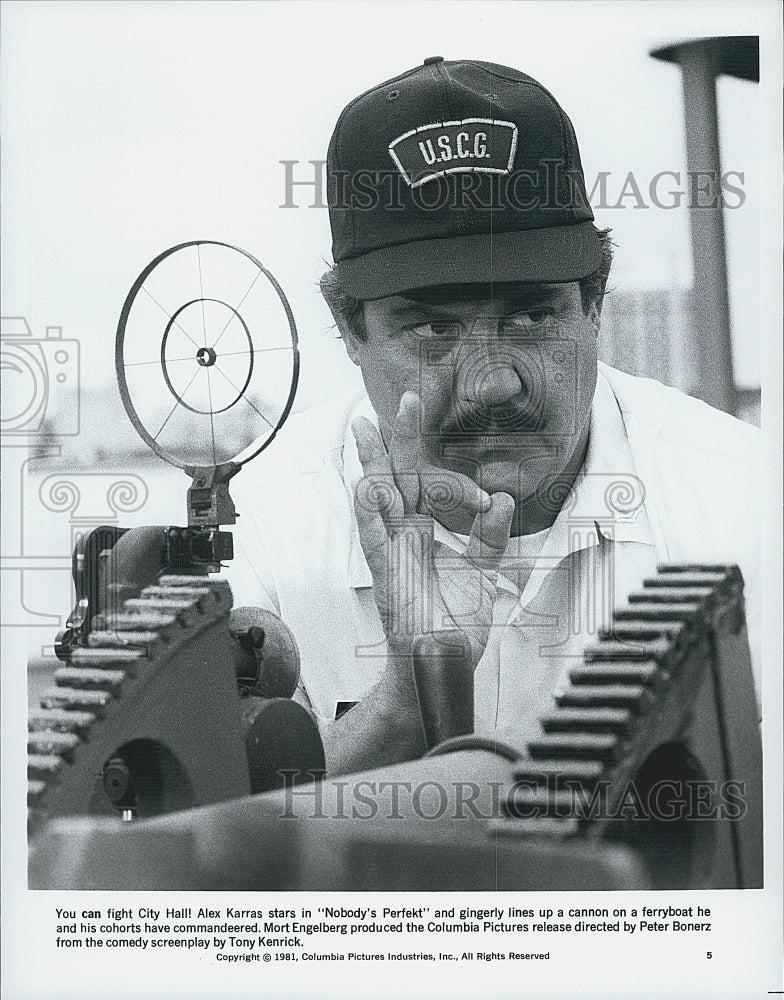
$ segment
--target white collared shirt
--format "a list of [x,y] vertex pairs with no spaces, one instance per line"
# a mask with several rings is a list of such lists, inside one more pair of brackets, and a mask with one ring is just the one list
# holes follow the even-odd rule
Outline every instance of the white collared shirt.
[[[543,544],[521,587],[514,585],[515,560],[525,563],[526,554],[513,539],[505,557],[490,646],[497,647],[497,657],[484,657],[476,672],[476,718],[478,730],[514,728],[515,720],[538,712],[585,644],[607,620],[608,611],[662,560],[741,563],[749,595],[758,576],[753,534],[757,483],[755,430],[659,383],[624,375],[600,364],[586,461]],[[354,396],[296,416],[286,425],[274,447],[234,481],[233,494],[242,518],[235,536],[238,555],[228,574],[236,602],[265,606],[278,613],[293,631],[300,649],[302,681],[315,714],[325,723],[333,719],[338,703],[359,701],[378,679],[386,661],[386,646],[372,591],[372,579],[361,548],[353,510],[353,485],[362,473],[349,423],[359,413],[374,417],[366,396]],[[459,552],[460,540],[439,526],[437,540]],[[747,520],[733,526],[732,513],[743,509]],[[722,494],[715,494],[716,483],[727,478]]]

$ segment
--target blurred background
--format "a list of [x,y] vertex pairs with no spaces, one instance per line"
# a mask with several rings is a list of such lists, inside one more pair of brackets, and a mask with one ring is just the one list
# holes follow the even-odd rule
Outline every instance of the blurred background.
[[[294,410],[309,407],[360,385],[318,292],[320,275],[331,258],[327,209],[318,202],[314,180],[341,107],[362,91],[430,56],[477,58],[518,67],[551,89],[575,125],[597,225],[611,227],[618,248],[606,300],[601,357],[630,373],[651,376],[721,405],[752,423],[760,423],[760,189],[768,163],[760,163],[760,91],[746,50],[743,73],[723,53],[702,54],[689,78],[698,103],[692,108],[688,136],[695,142],[688,150],[681,51],[651,52],[705,36],[762,35],[763,86],[777,85],[765,71],[769,41],[777,52],[779,27],[772,27],[777,4],[739,3],[395,3],[6,2],[1,6],[4,567],[14,573],[11,590],[18,622],[34,631],[33,647],[43,650],[54,619],[68,611],[59,596],[66,589],[74,532],[113,520],[128,525],[183,519],[187,478],[148,451],[122,409],[114,377],[114,339],[125,295],[149,260],[182,241],[211,238],[247,249],[275,275],[289,299],[300,335],[301,379]],[[719,164],[727,178],[724,213],[711,212],[713,235],[692,233],[688,169]],[[716,219],[726,245],[726,292],[718,268],[707,279],[692,244],[711,251]],[[14,344],[35,342],[46,373],[45,387],[11,359]],[[287,190],[285,160],[302,183]],[[712,133],[710,95],[716,93],[717,133]],[[705,311],[715,306],[722,330]]]

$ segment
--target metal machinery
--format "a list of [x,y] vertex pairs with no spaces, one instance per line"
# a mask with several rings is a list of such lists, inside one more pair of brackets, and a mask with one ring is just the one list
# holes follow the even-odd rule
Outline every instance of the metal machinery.
[[[227,481],[276,436],[291,407],[297,376],[296,332],[287,301],[271,274],[249,255],[221,244],[191,243],[163,253],[140,275],[125,303],[118,332],[117,369],[123,400],[135,425],[152,449],[191,474],[187,528],[98,529],[74,556],[77,607],[57,645],[63,664],[30,720],[28,768],[31,841],[29,879],[32,888],[135,889],[302,889],[489,890],[751,887],[762,886],[761,746],[745,625],[742,577],[735,566],[662,566],[615,610],[612,626],[586,649],[523,750],[471,734],[471,722],[454,705],[472,703],[472,680],[458,634],[420,638],[411,658],[429,752],[422,759],[358,775],[324,778],[323,748],[309,713],[290,699],[299,678],[296,644],[284,624],[260,609],[231,609],[230,587],[215,574],[232,553],[231,536],[219,527],[236,519]],[[285,316],[287,341],[258,347],[238,310],[201,293],[170,316],[156,365],[131,350],[136,307],[157,268],[197,255],[199,271],[212,251],[230,261],[224,281],[242,258],[248,292],[264,276]],[[154,435],[146,429],[129,371],[136,365],[158,369],[176,403]],[[254,363],[262,349],[286,354],[290,381],[276,406],[253,392]],[[219,420],[245,406],[269,425],[260,446],[256,434],[228,458]],[[162,434],[183,409],[188,420],[205,418],[207,453],[182,455]],[[229,372],[229,399],[218,399],[212,376],[223,355],[217,340],[237,334],[246,374]],[[346,796],[362,787],[374,794],[396,788],[391,809]]]
[[[215,575],[233,555],[232,534],[220,528],[237,520],[227,484],[236,473],[272,442],[290,411],[296,389],[299,365],[296,327],[286,298],[273,276],[248,253],[220,243],[201,241],[175,246],[152,261],[134,283],[123,306],[116,341],[116,371],[123,403],[137,431],[156,455],[185,470],[192,480],[187,497],[188,527],[98,528],[80,541],[72,561],[77,603],[54,647],[62,663],[30,718],[29,793],[33,829],[41,816],[118,813],[123,819],[140,818],[273,788],[283,766],[323,772],[323,751],[315,722],[291,699],[300,675],[294,637],[277,617],[260,609],[233,609],[229,585]],[[159,299],[197,275],[199,290],[169,315]],[[162,328],[159,352],[150,348],[150,333]]]

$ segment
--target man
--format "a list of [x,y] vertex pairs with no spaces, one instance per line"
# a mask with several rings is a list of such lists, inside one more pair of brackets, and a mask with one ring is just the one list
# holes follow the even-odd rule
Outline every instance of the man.
[[235,603],[263,604],[280,614],[297,636],[302,662],[301,696],[320,721],[330,771],[351,771],[418,756],[425,749],[410,661],[416,635],[457,629],[466,640],[475,682],[475,729],[522,747],[566,671],[624,598],[658,562],[739,562],[746,578],[749,610],[755,615],[758,512],[755,430],[673,390],[614,371],[596,362],[602,303],[612,257],[609,233],[594,228],[573,126],[548,90],[521,72],[494,64],[435,58],[361,95],[342,112],[330,144],[327,164],[335,265],[321,284],[350,357],[360,368],[367,394],[292,418],[256,481],[241,477],[235,494],[245,533],[237,536],[244,563],[234,568]]

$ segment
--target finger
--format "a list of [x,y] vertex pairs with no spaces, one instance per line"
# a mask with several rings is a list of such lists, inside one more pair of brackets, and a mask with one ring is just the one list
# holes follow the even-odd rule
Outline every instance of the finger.
[[419,502],[419,474],[421,462],[421,405],[419,395],[415,392],[410,390],[403,393],[393,428],[389,454],[396,483],[401,493],[405,513],[415,513]]
[[398,520],[403,517],[404,509],[403,500],[396,485],[390,459],[378,430],[370,421],[363,417],[357,417],[351,424],[364,477],[357,486],[355,493],[355,507],[362,507],[366,512],[377,513],[385,520],[392,519]]
[[371,421],[364,417],[360,416],[352,421],[351,428],[355,440],[360,461],[366,474],[382,471],[391,471],[391,465],[380,432]]
[[421,506],[435,517],[459,511],[465,511],[471,514],[490,511],[491,497],[469,477],[461,473],[432,466],[424,466],[420,474]]
[[387,560],[388,538],[387,530],[381,515],[377,510],[373,510],[368,502],[361,494],[362,484],[368,482],[366,478],[358,485],[355,497],[355,513],[361,546],[373,578],[374,586],[385,586],[387,579]]
[[[384,630],[388,637],[408,642],[413,636],[431,630],[430,604],[426,597],[428,588],[424,577],[432,563],[432,519],[425,517],[409,517],[387,526],[381,515],[358,497],[355,506],[360,541],[373,581],[374,596]],[[365,477],[360,486],[367,481],[369,477]]]
[[[388,584],[389,572],[389,538],[379,501],[390,505],[389,492],[392,480],[390,472],[386,478],[380,481],[378,476],[366,476],[356,485],[354,503],[355,515],[361,547],[371,575],[376,603],[383,622],[387,611],[389,600]],[[402,502],[398,496],[398,504],[402,510]]]
[[509,541],[512,519],[515,507],[514,501],[510,495],[501,492],[492,494],[490,509],[486,512],[480,512],[474,519],[465,553],[466,557],[489,572],[497,572]]

